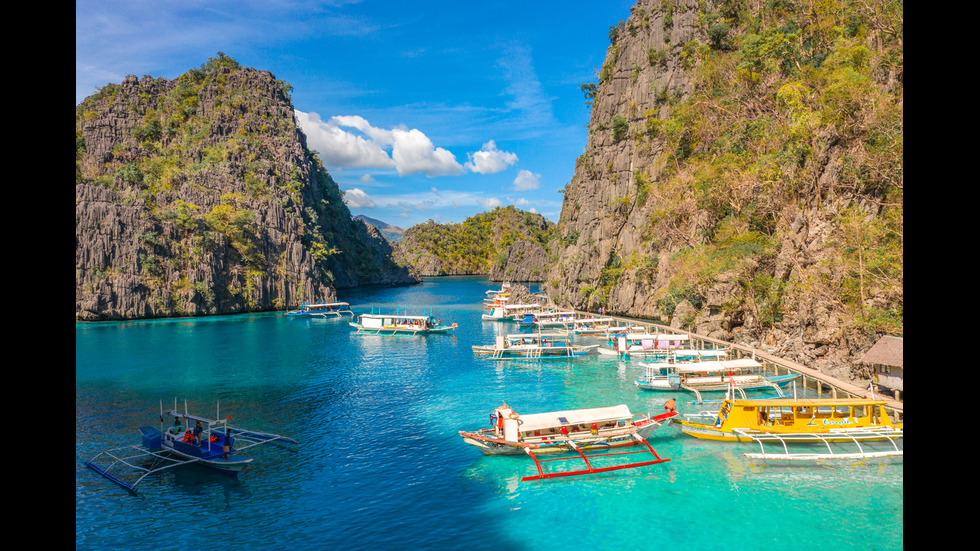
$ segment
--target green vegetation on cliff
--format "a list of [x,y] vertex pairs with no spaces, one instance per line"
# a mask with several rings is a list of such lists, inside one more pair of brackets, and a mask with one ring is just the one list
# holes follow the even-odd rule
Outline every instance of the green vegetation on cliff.
[[[78,282],[77,300],[94,306],[76,307],[87,315],[117,317],[175,315],[286,308],[304,300],[321,300],[335,288],[394,279],[400,270],[362,222],[352,220],[339,189],[296,127],[288,84],[263,71],[246,68],[222,53],[173,80],[129,77],[121,84],[109,84],[76,106],[76,179]],[[118,226],[116,240],[130,240],[132,230],[140,233],[131,245],[119,244],[109,251],[94,235],[102,228]],[[126,225],[92,208],[106,202],[134,212],[135,219]],[[85,274],[92,271],[117,274],[94,283]],[[119,297],[124,293],[141,297]]]
[[[751,2],[736,0],[698,4],[698,24],[708,42],[693,40],[683,49],[697,61],[692,72],[694,91],[686,99],[668,98],[669,118],[658,118],[659,110],[650,110],[643,125],[634,125],[633,137],[639,148],[655,139],[663,144],[661,184],[644,190],[644,202],[654,205],[645,236],[654,244],[677,237],[677,229],[700,215],[700,234],[673,258],[674,276],[662,297],[685,295],[684,287],[703,293],[720,272],[738,272],[747,304],[766,327],[778,322],[787,306],[816,297],[844,309],[855,324],[873,332],[903,334],[903,5],[901,1],[868,2],[847,0]],[[789,207],[820,210],[833,226],[824,242],[815,244],[835,252],[796,259],[798,279],[790,281],[776,270],[779,245],[793,222]]]
[[[425,275],[448,274],[489,274],[495,266],[505,266],[508,261],[507,252],[509,247],[519,241],[529,242],[547,251],[557,227],[540,215],[523,211],[512,206],[495,208],[491,211],[474,215],[460,223],[442,224],[431,221],[413,226],[406,231],[396,256],[402,262],[411,266]],[[543,273],[544,265],[538,271]]]

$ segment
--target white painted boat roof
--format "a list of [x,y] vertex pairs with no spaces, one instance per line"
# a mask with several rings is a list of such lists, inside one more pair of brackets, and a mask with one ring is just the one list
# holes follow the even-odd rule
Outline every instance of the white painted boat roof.
[[361,317],[365,318],[388,319],[420,319],[424,320],[428,319],[434,316],[424,315],[412,315],[390,314],[361,314]]
[[538,304],[515,304],[513,305],[502,305],[499,307],[506,309],[515,309],[534,308],[538,308],[541,306]]
[[762,367],[762,364],[750,358],[742,358],[740,359],[696,362],[692,363],[668,363],[664,362],[652,363],[639,362],[639,365],[652,369],[659,369],[669,367],[676,368],[677,372],[682,373],[692,373],[710,371],[717,371],[729,369],[744,369]]
[[627,334],[623,336],[630,340],[688,340],[689,336],[685,334]]
[[622,419],[630,420],[633,415],[625,404],[615,406],[551,412],[534,414],[521,414],[519,418],[524,422],[519,428],[523,432],[531,430],[536,430],[559,427],[564,424],[587,424],[611,421],[616,421]]

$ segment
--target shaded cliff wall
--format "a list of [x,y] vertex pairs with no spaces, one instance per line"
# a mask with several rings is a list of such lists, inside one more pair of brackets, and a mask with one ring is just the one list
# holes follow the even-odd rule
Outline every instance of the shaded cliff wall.
[[839,2],[797,7],[788,3],[705,2],[690,0],[638,0],[627,20],[610,29],[611,44],[596,83],[582,85],[592,106],[588,144],[564,193],[557,258],[545,288],[557,303],[567,306],[651,318],[723,339],[763,347],[779,355],[845,376],[865,377],[856,360],[882,334],[902,334],[902,167],[903,41],[901,9],[884,2]]
[[351,218],[338,187],[308,147],[295,121],[288,85],[266,72],[242,67],[223,54],[173,80],[129,76],[119,85],[108,85],[76,107],[76,319],[90,320],[214,314],[291,308],[303,301],[330,300],[337,288],[369,283],[417,282],[391,260],[391,245],[375,230]]

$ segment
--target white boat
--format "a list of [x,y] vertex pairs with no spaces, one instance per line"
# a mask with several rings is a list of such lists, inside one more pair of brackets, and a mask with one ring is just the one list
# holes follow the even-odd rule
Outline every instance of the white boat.
[[586,354],[598,347],[598,345],[571,345],[569,337],[566,333],[527,333],[525,334],[513,334],[496,336],[496,342],[492,345],[474,345],[472,348],[475,355],[487,355],[494,359],[502,359],[519,357],[528,358],[553,357],[571,357]]
[[[489,455],[517,455],[525,453],[534,460],[538,475],[521,477],[522,481],[591,474],[656,464],[670,460],[659,457],[646,438],[677,414],[674,410],[654,417],[633,414],[626,405],[520,415],[504,403],[491,416],[493,428],[458,432],[464,441]],[[545,472],[543,463],[578,460],[584,461],[585,470]],[[631,454],[650,454],[646,461],[608,465],[610,457],[622,458]],[[607,453],[611,447],[641,446],[641,450]],[[560,455],[564,453],[576,454],[569,457],[553,457],[539,460],[538,455]],[[597,451],[607,452],[587,455],[583,452]]]
[[356,328],[358,333],[385,335],[413,336],[434,333],[446,333],[457,328],[458,324],[454,322],[450,325],[442,325],[441,320],[429,315],[376,314],[361,314],[356,321],[349,324]]
[[647,369],[644,379],[635,381],[636,386],[644,390],[663,391],[690,390],[695,391],[725,391],[732,387],[748,390],[783,387],[800,377],[796,374],[766,376],[761,373],[762,364],[750,358],[706,361],[683,363],[684,362],[638,363]]
[[685,334],[659,334],[637,333],[615,334],[612,347],[599,347],[597,351],[601,354],[617,356],[623,358],[628,358],[633,356],[644,357],[666,357],[670,352],[681,348],[684,342],[689,341],[689,336]]
[[338,318],[344,315],[349,315],[353,317],[353,312],[349,309],[350,305],[346,302],[340,302],[320,303],[312,304],[303,302],[299,311],[287,312],[286,316],[303,317],[324,317],[322,318],[333,317]]
[[516,321],[526,313],[533,313],[545,310],[540,304],[535,303],[533,304],[504,304],[492,307],[490,313],[482,315],[482,319],[486,321]]

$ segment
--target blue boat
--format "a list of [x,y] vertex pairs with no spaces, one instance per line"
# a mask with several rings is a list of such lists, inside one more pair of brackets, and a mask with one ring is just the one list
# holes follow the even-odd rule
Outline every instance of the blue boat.
[[[290,447],[299,443],[291,438],[231,426],[227,419],[202,417],[186,412],[178,412],[175,404],[174,409],[163,411],[161,403],[160,427],[142,426],[138,428],[142,436],[140,445],[129,445],[104,450],[84,464],[132,493],[136,494],[138,485],[149,475],[168,469],[194,463],[235,477],[255,459],[241,456],[238,452],[258,445],[270,443],[282,447]],[[169,428],[164,428],[164,414],[174,419]]]

